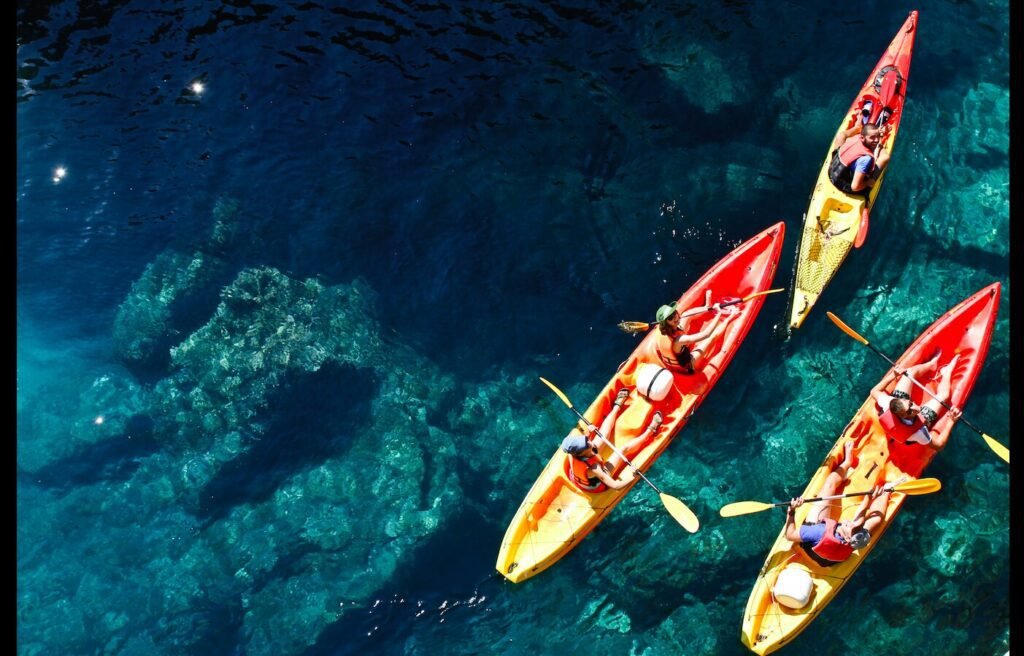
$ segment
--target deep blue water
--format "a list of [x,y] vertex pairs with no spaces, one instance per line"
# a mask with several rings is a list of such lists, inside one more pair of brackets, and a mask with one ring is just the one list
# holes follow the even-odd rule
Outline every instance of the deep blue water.
[[[783,518],[769,513],[725,520],[716,511],[729,500],[781,500],[800,490],[886,366],[827,322],[830,308],[894,356],[951,305],[994,280],[1003,283],[1003,305],[986,363],[965,411],[972,422],[1006,442],[1009,436],[1009,16],[1006,2],[859,2],[857,13],[821,2],[728,3],[256,3],[19,3],[17,16],[18,458],[18,645],[21,654],[235,654],[550,653],[595,640],[602,651],[649,655],[742,653],[739,630],[745,600]],[[505,526],[572,420],[536,379],[543,374],[584,406],[635,345],[614,324],[648,317],[738,243],[780,219],[788,228],[776,285],[788,285],[804,209],[828,141],[854,94],[911,8],[921,11],[904,121],[864,248],[853,253],[801,331],[783,340],[786,299],[772,296],[719,386],[650,473],[660,486],[686,500],[704,524],[695,536],[680,531],[649,492],[635,490],[590,537],[548,572],[514,586],[492,570]],[[963,425],[927,471],[944,482],[942,493],[914,499],[847,587],[786,653],[814,654],[825,641],[867,653],[1004,654],[1009,641],[1009,470]]]

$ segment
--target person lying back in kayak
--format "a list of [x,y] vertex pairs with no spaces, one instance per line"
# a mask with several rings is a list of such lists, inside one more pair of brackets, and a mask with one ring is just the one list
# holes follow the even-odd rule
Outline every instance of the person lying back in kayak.
[[[628,468],[622,474],[622,478],[616,479],[612,475],[623,461],[618,454],[614,454],[605,462],[598,453],[600,444],[575,431],[564,439],[561,445],[562,450],[569,454],[569,468],[570,474],[577,486],[586,491],[602,491],[606,487],[612,489],[620,489],[632,483],[635,477],[634,469]],[[657,410],[653,415],[650,423],[643,432],[620,449],[629,460],[651,441],[664,420],[663,412]],[[612,440],[616,421],[629,394],[629,389],[620,389],[610,412],[606,417],[599,430],[602,435]]]
[[[930,431],[944,409],[942,402],[949,403],[953,373],[960,354],[954,356],[939,372],[939,383],[935,393],[936,398],[931,398],[923,405],[914,404],[909,396],[914,386],[911,377],[923,383],[930,379],[938,366],[939,351],[931,360],[904,369],[898,365],[894,367],[891,377],[882,379],[871,391],[879,412],[879,420],[888,437],[903,444],[924,444],[937,451],[944,447],[950,431],[940,431],[934,438]],[[901,379],[891,394],[884,391],[897,378]],[[959,419],[961,411],[954,407],[950,413],[954,420]]]
[[[786,539],[801,545],[808,555],[820,565],[829,566],[845,561],[854,551],[867,545],[871,538],[871,532],[883,521],[890,493],[881,486],[876,485],[860,504],[854,517],[848,521],[838,521],[842,506],[839,500],[826,500],[815,502],[803,524],[798,529],[795,524],[795,510],[804,503],[803,496],[792,499],[787,509],[785,532]],[[844,459],[828,476],[816,496],[823,497],[838,494],[852,463],[852,440],[845,443]]]
[[872,124],[857,125],[838,134],[833,145],[833,154],[829,169],[829,178],[836,187],[846,193],[865,194],[869,192],[878,176],[888,163],[890,156],[888,152],[881,148],[882,129]]
[[[738,315],[738,309],[735,305],[723,308],[718,304],[710,305],[711,291],[706,292],[705,305],[679,313],[675,303],[661,306],[655,315],[659,330],[655,347],[658,356],[664,366],[671,370],[691,375],[702,366],[707,357],[710,348],[726,329],[728,322],[722,321],[723,317],[729,317]],[[716,311],[715,317],[700,331],[688,335],[685,329],[691,316],[696,316],[710,310]]]

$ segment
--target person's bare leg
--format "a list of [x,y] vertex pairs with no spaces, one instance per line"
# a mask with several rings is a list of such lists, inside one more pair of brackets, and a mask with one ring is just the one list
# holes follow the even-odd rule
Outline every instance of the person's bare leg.
[[720,321],[719,323],[708,337],[693,346],[690,351],[692,365],[695,371],[700,369],[709,356],[709,351],[713,349],[719,339],[729,325],[729,320],[733,314],[724,321]]
[[890,492],[885,492],[873,500],[869,506],[866,513],[863,528],[874,535],[874,529],[878,527],[884,519],[886,510],[890,496]]
[[[853,442],[848,440],[844,446],[844,458],[828,476],[819,491],[817,496],[822,497],[836,495],[846,477],[853,458],[852,454]],[[823,511],[829,511],[834,506],[838,508],[838,500],[816,501],[816,508],[809,513],[808,521],[813,523],[821,520]]]
[[959,354],[955,354],[951,360],[939,372],[940,379],[935,395],[938,398],[931,398],[922,406],[929,408],[938,416],[944,408],[942,402],[949,403],[950,397],[953,374],[959,359]]
[[926,382],[921,380],[920,377],[926,374],[933,372],[937,368],[940,351],[936,350],[933,356],[927,361],[911,366],[906,369],[907,374],[919,380],[919,382]]
[[[644,431],[625,445],[622,449],[623,454],[631,461],[635,455],[641,451],[653,438],[664,421],[664,417],[662,411],[656,411],[652,417],[651,421]],[[610,469],[614,472],[623,461],[618,454],[613,454],[608,461]]]
[[618,392],[615,400],[613,403],[610,411],[606,416],[599,429],[602,435],[611,442],[614,443],[614,437],[613,433],[616,422],[620,414],[626,398],[628,398],[629,390],[624,388]]

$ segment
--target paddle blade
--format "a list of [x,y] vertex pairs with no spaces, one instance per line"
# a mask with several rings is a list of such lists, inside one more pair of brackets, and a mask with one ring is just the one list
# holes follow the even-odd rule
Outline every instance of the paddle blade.
[[981,433],[981,435],[991,449],[1008,464],[1010,461],[1008,448],[1004,446],[993,438],[986,434]]
[[773,289],[765,290],[751,294],[736,302],[744,302],[760,296],[781,292],[786,290],[783,288],[777,288]]
[[892,101],[895,97],[897,93],[899,84],[899,73],[895,70],[890,70],[883,78],[879,94],[882,107],[892,107]]
[[637,334],[645,331],[649,329],[651,325],[650,323],[629,321],[623,321],[618,324],[619,329],[629,334]]
[[925,478],[923,479],[911,480],[897,485],[892,488],[893,491],[903,493],[909,495],[918,495],[927,494],[939,491],[941,488],[941,482],[935,478]]
[[549,381],[542,377],[539,377],[541,382],[548,386],[563,402],[567,407],[571,408],[573,407],[570,401],[566,395],[559,389],[553,384]]
[[869,222],[869,211],[867,207],[862,210],[861,219],[857,235],[854,242],[854,247],[859,248],[862,246],[866,238],[868,232]]
[[868,345],[868,341],[847,325],[831,312],[826,312],[828,318],[844,332],[851,337],[864,345]]
[[760,512],[772,508],[775,504],[752,501],[741,501],[728,504],[724,506],[719,510],[722,517],[732,517]]
[[699,527],[699,521],[695,514],[681,500],[663,493],[659,493],[662,502],[669,513],[684,529],[691,533],[695,533]]

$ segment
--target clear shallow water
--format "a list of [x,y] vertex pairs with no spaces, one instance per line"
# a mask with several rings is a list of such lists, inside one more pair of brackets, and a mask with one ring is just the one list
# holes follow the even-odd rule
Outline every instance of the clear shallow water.
[[[868,2],[857,16],[839,15],[818,3],[641,6],[483,5],[147,4],[130,2],[83,9],[68,3],[21,8],[18,15],[18,634],[21,653],[261,654],[550,652],[584,634],[611,652],[737,654],[743,604],[782,518],[769,513],[723,521],[716,510],[727,501],[783,499],[801,488],[885,367],[834,329],[820,311],[788,342],[775,335],[786,300],[771,298],[723,380],[651,473],[661,487],[686,500],[704,522],[699,534],[684,534],[646,491],[636,490],[576,550],[548,572],[515,587],[492,569],[507,522],[571,421],[535,378],[544,374],[583,406],[635,344],[614,323],[648,316],[740,241],[782,218],[789,230],[776,283],[788,284],[802,212],[835,123],[911,6]],[[1003,308],[967,416],[993,436],[1009,436],[1008,14],[1005,3],[923,4],[904,122],[866,246],[852,255],[821,301],[894,356],[943,311],[992,280],[1003,282]],[[1008,647],[1008,470],[963,426],[927,471],[943,481],[943,492],[915,500],[838,598],[786,652],[811,654],[827,639],[877,652],[1004,653]],[[822,34],[852,35],[823,54]]]

